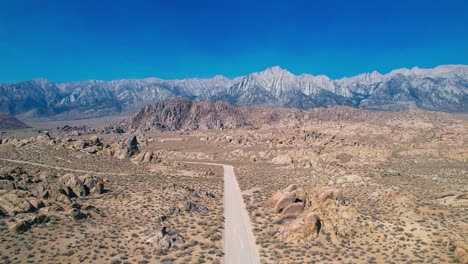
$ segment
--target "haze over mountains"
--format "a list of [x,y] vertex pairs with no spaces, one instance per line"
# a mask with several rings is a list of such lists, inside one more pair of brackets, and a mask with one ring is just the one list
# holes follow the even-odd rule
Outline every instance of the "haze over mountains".
[[225,101],[238,106],[245,105],[300,108],[305,109],[342,105],[367,109],[394,111],[415,108],[451,112],[468,112],[468,65],[444,65],[429,69],[398,69],[384,75],[377,72],[365,73],[349,78],[333,80],[323,75],[315,76],[307,74],[295,75],[288,71],[277,66],[252,74],[231,79],[219,75],[209,79],[200,79],[164,80],[156,78],[150,78],[138,80],[90,81],[55,83],[42,78],[11,84],[0,84],[0,112],[27,117],[35,117],[78,118],[110,115],[138,109],[145,105],[168,100],[177,97],[186,97],[192,99],[207,99],[215,101]]

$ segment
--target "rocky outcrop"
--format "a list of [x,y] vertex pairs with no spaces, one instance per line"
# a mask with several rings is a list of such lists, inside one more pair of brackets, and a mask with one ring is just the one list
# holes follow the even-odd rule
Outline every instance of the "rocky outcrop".
[[161,161],[156,154],[152,151],[141,151],[131,159],[133,160],[133,161],[145,163],[158,162],[160,162]]
[[273,209],[275,213],[279,213],[285,218],[289,218],[298,216],[303,210],[305,205],[308,201],[308,197],[302,188],[298,188],[296,184],[293,184],[278,192],[270,199],[265,203]]
[[163,227],[151,234],[147,240],[147,242],[154,243],[158,247],[164,250],[168,250],[169,249],[175,244],[181,244],[185,243],[185,241],[183,237],[177,233],[173,231],[168,231],[166,227]]
[[17,233],[22,233],[30,229],[33,225],[42,224],[49,222],[50,218],[49,216],[45,214],[40,213],[36,215],[32,215],[24,219],[22,219],[15,223],[11,225],[10,225],[8,229],[12,232]]
[[20,233],[28,230],[31,226],[48,221],[48,215],[43,215],[44,212],[49,213],[54,212],[54,207],[61,208],[69,204],[70,209],[67,213],[72,219],[79,220],[88,218],[91,214],[80,212],[80,206],[77,202],[73,203],[78,197],[83,197],[101,194],[104,192],[104,183],[102,179],[98,177],[90,175],[86,175],[78,177],[71,174],[67,174],[58,178],[52,176],[47,172],[40,172],[36,174],[32,174],[28,173],[21,168],[13,168],[15,169],[0,171],[0,211],[2,216],[7,216],[17,220],[9,229],[15,232]]
[[468,192],[459,192],[461,193],[453,192],[450,192],[439,195],[437,201],[438,202],[443,205],[453,207],[467,207],[468,205]]
[[10,216],[14,216],[19,213],[25,213],[34,211],[37,208],[34,208],[32,204],[28,201],[28,197],[26,192],[22,191],[13,191],[8,193],[1,196],[0,199],[0,208]]
[[[49,144],[56,146],[61,146],[70,149],[87,153],[93,155],[109,157],[115,157],[119,159],[125,159],[134,157],[140,153],[139,148],[139,144],[136,135],[133,135],[125,139],[117,141],[111,144],[105,143],[98,137],[95,135],[91,136],[89,140],[79,139],[77,140],[69,138],[61,138],[49,139]],[[19,141],[13,138],[8,140],[7,144],[13,144],[17,146],[27,144],[23,141]],[[148,157],[141,157],[142,160],[147,160],[153,158],[150,156]],[[32,140],[37,140],[33,138]],[[153,160],[157,160],[156,158]]]
[[198,101],[193,101],[183,98],[178,98],[170,101],[158,103],[154,105],[148,105],[142,108],[136,115],[120,124],[120,126],[129,130],[139,130],[143,131],[150,130],[186,130],[209,129],[221,129],[242,127],[248,125],[245,120],[242,111],[224,102]]
[[303,189],[293,184],[278,192],[270,199],[265,203],[276,213],[280,214],[278,223],[282,224],[277,236],[284,241],[291,242],[304,242],[311,241],[316,238],[321,234],[326,234],[332,241],[336,241],[338,237],[352,234],[358,226],[357,220],[358,212],[352,207],[345,205],[342,192],[340,190],[328,187],[322,188],[310,193],[305,193]]
[[3,113],[0,112],[0,129],[19,129],[28,128],[29,126],[24,123],[16,118],[10,115]]
[[184,208],[186,212],[200,212],[204,213],[208,212],[208,208],[206,206],[202,206],[198,205],[195,203],[191,201],[186,201],[185,204]]

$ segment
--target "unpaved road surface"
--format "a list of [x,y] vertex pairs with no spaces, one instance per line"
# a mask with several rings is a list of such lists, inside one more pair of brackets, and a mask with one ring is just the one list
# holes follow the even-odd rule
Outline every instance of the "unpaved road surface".
[[249,216],[244,203],[240,188],[234,173],[234,167],[229,165],[222,164],[208,163],[188,162],[199,164],[224,166],[224,208],[225,226],[223,242],[224,240],[224,264],[256,264],[260,263],[258,250],[252,230]]
[[224,204],[225,226],[224,248],[225,256],[224,263],[229,264],[251,264],[259,263],[259,256],[248,213],[245,207],[241,191],[235,176],[233,167],[229,165],[223,165],[224,171]]

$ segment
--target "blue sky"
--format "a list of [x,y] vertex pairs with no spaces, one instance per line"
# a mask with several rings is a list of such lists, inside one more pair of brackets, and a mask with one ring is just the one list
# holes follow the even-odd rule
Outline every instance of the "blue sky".
[[190,77],[210,77],[217,74],[233,77],[263,70],[269,66],[278,65],[295,73],[325,74],[333,78],[338,78],[376,70],[385,73],[395,68],[408,67],[432,67],[442,64],[468,64],[468,1],[457,0],[429,1],[412,0],[374,1],[321,0],[317,1],[207,1],[203,0],[183,1],[178,0],[162,1],[76,0],[72,1],[34,0],[0,0],[0,82],[14,82],[39,77],[47,78],[53,81],[71,81],[93,79],[109,80],[114,79],[156,77],[170,79]]

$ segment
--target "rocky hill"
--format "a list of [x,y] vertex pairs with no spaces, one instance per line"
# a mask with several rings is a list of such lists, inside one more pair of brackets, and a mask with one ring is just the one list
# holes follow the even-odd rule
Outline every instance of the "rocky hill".
[[388,122],[398,122],[403,119],[409,119],[421,121],[435,121],[442,124],[447,120],[447,114],[436,112],[430,112],[422,110],[412,110],[401,112],[388,112],[360,109],[344,106],[337,106],[329,108],[318,108],[306,110],[292,108],[277,108],[261,106],[257,107],[253,106],[233,106],[226,102],[220,101],[215,102],[207,100],[191,100],[184,98],[176,98],[169,101],[144,106],[136,114],[114,126],[108,126],[110,130],[129,131],[146,131],[155,130],[164,131],[187,130],[228,129],[248,127],[259,128],[263,126],[286,127],[294,127],[308,121],[319,121],[332,122],[336,121],[353,122],[366,122],[378,124]]
[[207,99],[215,101],[225,101],[238,106],[244,105],[267,106],[306,109],[339,105],[369,109],[392,111],[417,108],[450,112],[468,112],[468,65],[445,65],[430,69],[398,69],[384,75],[377,72],[365,73],[349,78],[334,80],[322,75],[316,76],[306,74],[296,75],[277,66],[269,68],[264,71],[231,79],[221,76],[205,79],[164,80],[156,78],[138,80],[92,81],[57,83],[41,79],[9,84],[0,84],[0,111],[15,115],[22,115],[30,117],[41,116],[57,116],[63,118],[103,116],[138,109],[145,105],[165,101],[177,97],[184,97],[192,99]]
[[208,129],[234,128],[247,126],[248,124],[245,119],[244,114],[241,110],[224,102],[198,101],[194,101],[184,98],[177,98],[166,102],[158,103],[154,105],[147,105],[140,110],[132,117],[120,124],[127,129],[139,129],[148,130],[152,129],[167,130],[185,130]]
[[24,123],[16,118],[7,114],[3,113],[0,113],[0,129],[15,129],[28,128],[29,126]]

